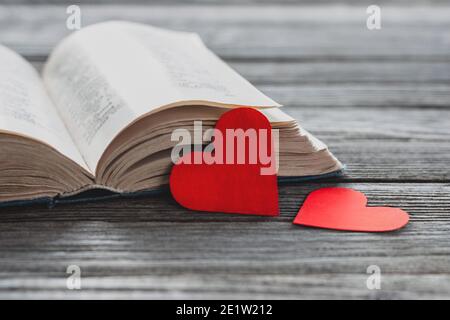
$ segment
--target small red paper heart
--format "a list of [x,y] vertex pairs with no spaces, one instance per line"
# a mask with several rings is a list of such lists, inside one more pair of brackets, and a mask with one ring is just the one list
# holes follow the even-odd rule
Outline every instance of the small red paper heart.
[[[220,164],[192,163],[196,156],[204,156],[205,152],[193,152],[184,156],[173,166],[170,177],[170,190],[175,200],[182,206],[192,210],[272,216],[279,215],[277,179],[276,173],[270,174],[261,174],[261,169],[271,166],[263,163],[258,155],[256,161],[250,162],[249,142],[245,146],[245,163],[238,163],[238,151],[235,143],[234,150],[234,156],[230,157],[232,163],[227,163],[227,129],[241,129],[245,131],[249,129],[260,130],[267,130],[267,140],[260,141],[261,137],[257,137],[257,148],[261,148],[262,144],[266,144],[267,155],[273,155],[271,127],[270,123],[262,113],[254,109],[248,108],[238,108],[227,112],[219,119],[215,128],[223,134],[223,153],[224,163]],[[215,144],[217,140],[213,140],[216,148],[221,147]],[[275,161],[274,157],[270,158]]]
[[400,209],[388,207],[367,207],[367,198],[363,193],[347,188],[323,188],[310,193],[292,223],[306,226],[349,231],[376,232],[393,231],[401,228],[407,224],[409,220],[409,214]]

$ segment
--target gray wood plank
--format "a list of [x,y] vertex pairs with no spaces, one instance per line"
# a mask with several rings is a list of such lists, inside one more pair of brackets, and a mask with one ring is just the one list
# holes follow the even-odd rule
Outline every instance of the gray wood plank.
[[[97,22],[114,19],[130,20],[178,30],[186,30],[198,32],[209,46],[223,57],[230,59],[344,59],[400,59],[433,59],[449,61],[450,55],[450,48],[447,37],[447,31],[450,25],[450,7],[395,7],[389,6],[383,7],[382,16],[383,22],[382,29],[378,31],[369,31],[366,27],[366,7],[330,6],[205,6],[178,6],[174,9],[169,6],[145,6],[139,5],[123,7],[118,6],[82,5],[82,19],[85,26]],[[23,54],[34,56],[46,56],[55,43],[71,32],[65,28],[65,6],[47,6],[0,6],[0,41]]]
[[283,105],[299,107],[305,106],[316,107],[325,107],[329,108],[350,106],[359,107],[438,107],[445,108],[449,106],[450,90],[450,86],[445,84],[430,85],[398,84],[400,85],[382,84],[338,84],[334,85],[298,85],[274,86],[268,85],[258,86],[259,89]]
[[317,85],[368,84],[380,84],[394,86],[400,84],[419,84],[423,85],[442,84],[448,85],[450,82],[450,62],[444,62],[398,61],[378,61],[374,62],[356,61],[344,61],[336,62],[332,61],[322,62],[307,61],[305,62],[250,62],[252,61],[239,62],[231,60],[230,65],[240,73],[248,80],[256,85],[278,85],[282,86],[287,85]]
[[[55,297],[64,298],[322,298],[450,298],[450,235],[448,231],[450,197],[450,184],[419,184],[309,183],[280,188],[281,218],[268,218],[189,212],[178,207],[168,196],[65,206],[50,210],[39,207],[2,210],[0,217],[0,271],[0,297],[43,298]],[[370,205],[400,206],[411,214],[411,222],[407,227],[397,232],[382,234],[351,233],[312,229],[292,225],[291,221],[307,193],[317,188],[335,185],[354,188],[367,194]],[[65,269],[70,264],[78,264],[82,270],[82,290],[76,293],[65,288]],[[366,267],[377,264],[382,270],[382,289],[377,292],[366,289]]]
[[286,111],[299,121],[302,126],[324,141],[338,158],[347,165],[346,179],[361,179],[365,181],[400,181],[411,180],[434,181],[448,181],[450,174],[448,167],[450,160],[450,145],[449,141],[450,115],[447,110],[431,109],[410,109],[406,111],[401,108],[371,108],[343,107],[339,108],[285,107]]

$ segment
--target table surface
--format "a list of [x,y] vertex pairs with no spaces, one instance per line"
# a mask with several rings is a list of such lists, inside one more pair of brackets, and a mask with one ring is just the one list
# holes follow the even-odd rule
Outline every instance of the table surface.
[[[382,29],[370,31],[366,28],[366,2],[348,0],[339,5],[325,6],[325,1],[276,1],[230,1],[224,6],[218,2],[170,0],[149,6],[138,0],[122,7],[118,1],[91,1],[81,6],[83,25],[113,19],[131,20],[174,29],[198,32],[210,48],[264,92],[284,105],[284,110],[299,120],[303,126],[323,141],[348,168],[344,176],[336,179],[280,186],[281,217],[273,218],[190,212],[179,207],[168,194],[145,198],[59,206],[50,210],[42,206],[0,209],[0,298],[190,298],[194,299],[317,298],[450,298],[450,7],[446,1],[381,1]],[[371,205],[400,207],[410,213],[411,222],[401,231],[382,234],[354,233],[314,229],[292,225],[292,221],[308,192],[324,186],[350,187],[365,192]],[[70,31],[65,28],[66,6],[63,1],[7,1],[0,1],[0,41],[21,53],[39,69],[53,46]],[[82,290],[68,290],[66,267],[78,264],[82,273]],[[378,265],[381,271],[381,290],[369,290],[366,285],[369,265]]]

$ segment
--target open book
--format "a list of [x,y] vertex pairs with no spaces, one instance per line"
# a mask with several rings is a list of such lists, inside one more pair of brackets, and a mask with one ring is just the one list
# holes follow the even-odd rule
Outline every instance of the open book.
[[126,22],[107,22],[87,27],[70,35],[55,48],[44,67],[42,79],[30,64],[11,50],[0,46],[0,202],[35,201],[41,199],[70,199],[91,190],[103,189],[113,194],[126,194],[159,189],[168,184],[168,176],[172,167],[171,150],[178,142],[171,140],[171,134],[176,127],[192,130],[194,121],[203,120],[203,130],[211,129],[219,117],[230,108],[243,106],[257,108],[270,120],[273,128],[279,129],[279,177],[308,177],[325,175],[342,170],[342,164],[330,153],[325,145],[299,126],[295,120],[281,110],[280,105],[264,95],[207,49],[196,34],[172,31]]

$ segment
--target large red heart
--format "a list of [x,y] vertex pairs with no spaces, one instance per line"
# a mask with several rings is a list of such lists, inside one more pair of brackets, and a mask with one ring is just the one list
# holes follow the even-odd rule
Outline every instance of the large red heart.
[[[237,158],[238,154],[237,142],[234,147],[234,157],[230,157],[232,163],[226,163],[227,147],[226,133],[227,129],[242,129],[245,133],[249,129],[254,129],[257,133],[264,129],[267,134],[265,142],[258,134],[258,153],[260,147],[266,143],[266,155],[273,156],[271,125],[265,116],[257,110],[249,108],[238,108],[227,112],[219,119],[215,129],[223,134],[223,155],[225,164],[192,163],[196,156],[205,156],[203,152],[193,152],[184,156],[173,166],[170,177],[170,190],[175,200],[181,205],[189,209],[201,211],[248,214],[270,216],[279,215],[277,179],[275,169],[272,174],[261,174],[261,169],[271,167],[258,157],[256,162],[250,162],[249,142],[245,146],[245,163],[238,163]],[[220,147],[215,139],[213,144],[216,148]],[[270,160],[275,161],[274,155]]]
[[409,220],[409,215],[404,211],[400,209],[387,207],[366,207],[367,203],[367,198],[363,193],[347,188],[323,188],[313,192],[308,196],[295,219],[293,223],[306,226],[340,230],[368,232],[377,232],[392,231],[401,228],[407,224]]

